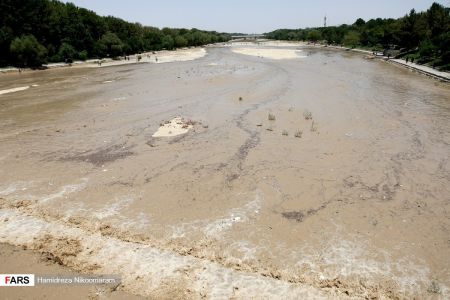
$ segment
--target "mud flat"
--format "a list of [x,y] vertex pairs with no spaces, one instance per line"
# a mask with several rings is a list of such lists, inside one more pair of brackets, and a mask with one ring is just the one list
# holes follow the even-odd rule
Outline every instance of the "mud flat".
[[[251,298],[289,299],[308,298],[417,298],[444,299],[450,297],[450,220],[450,86],[399,68],[352,53],[279,44],[256,44],[207,47],[207,54],[197,59],[170,63],[121,65],[108,68],[71,68],[1,75],[0,91],[35,85],[28,89],[0,95],[0,244],[0,250],[15,258],[1,261],[9,272],[115,274],[122,276],[122,285],[99,296],[106,298],[122,297],[126,293],[138,297],[198,299]],[[298,51],[303,58],[261,59],[256,53],[269,50],[278,54]],[[94,297],[95,286],[79,292],[84,297]],[[53,294],[54,290],[38,287],[36,299],[42,293]],[[17,291],[6,290],[7,297],[18,297]],[[44,265],[42,257],[51,258]]]
[[[182,48],[170,51],[166,50],[148,52],[132,55],[126,57],[121,57],[118,59],[105,58],[101,59],[91,59],[84,61],[76,61],[70,64],[62,63],[52,63],[44,66],[49,69],[68,68],[99,68],[146,63],[158,63],[156,64],[164,63],[188,61],[201,58],[207,54],[205,48],[201,47],[196,47],[194,48]],[[18,73],[20,68],[10,67],[5,68],[0,68],[0,74],[5,73]],[[1,90],[0,95],[7,93],[14,92],[26,89],[26,87],[21,87],[19,88],[14,88],[10,90]],[[20,69],[20,72],[28,72],[34,70],[26,69]]]
[[288,59],[305,58],[306,56],[301,56],[301,51],[292,49],[263,48],[255,47],[253,48],[237,48],[232,50],[233,52],[246,55],[255,56],[263,58],[276,59],[276,60],[283,59]]
[[164,63],[177,62],[188,61],[198,59],[208,54],[204,48],[186,48],[172,51],[166,51],[148,52],[136,55],[129,56],[127,60],[123,59],[119,60],[110,60],[112,59],[105,60],[104,59],[100,66],[97,61],[92,61],[88,63],[75,64],[75,66],[82,67],[95,67],[93,68],[134,64],[139,63],[158,63],[156,64]]

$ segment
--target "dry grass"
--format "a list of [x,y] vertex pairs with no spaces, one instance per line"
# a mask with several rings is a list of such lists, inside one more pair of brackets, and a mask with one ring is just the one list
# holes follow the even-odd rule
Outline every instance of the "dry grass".
[[289,134],[287,130],[283,130],[282,133],[283,136],[288,136]]
[[270,113],[268,115],[268,120],[271,121],[275,121],[276,119],[275,115],[274,115]]
[[296,138],[302,138],[303,131],[299,130],[297,130],[294,135]]

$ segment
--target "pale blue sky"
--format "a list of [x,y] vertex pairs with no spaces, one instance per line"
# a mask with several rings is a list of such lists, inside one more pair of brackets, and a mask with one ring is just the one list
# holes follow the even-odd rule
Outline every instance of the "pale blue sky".
[[[112,15],[133,22],[138,22],[144,25],[163,27],[195,28],[228,32],[262,33],[281,28],[298,28],[322,26],[324,15],[328,15],[328,25],[352,24],[359,16],[366,20],[378,17],[386,18],[403,16],[413,8],[419,11],[428,9],[434,1],[422,0],[310,0],[306,1],[296,0],[224,0],[220,1],[208,0],[193,0],[189,1],[177,0],[160,0],[156,1],[142,0],[73,0],[64,2],[72,2],[78,6],[90,9],[101,15]],[[446,6],[450,6],[450,0],[436,0]]]

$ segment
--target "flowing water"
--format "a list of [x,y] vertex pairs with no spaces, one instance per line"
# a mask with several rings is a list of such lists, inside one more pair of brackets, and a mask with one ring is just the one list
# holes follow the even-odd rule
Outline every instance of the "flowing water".
[[[142,64],[93,69],[76,68],[1,75],[0,91],[28,86],[0,97],[0,241],[51,253],[66,265],[78,271],[97,274],[118,274],[122,276],[124,291],[146,296],[181,298],[239,298],[420,297],[450,297],[450,86],[378,60],[366,60],[361,54],[304,47],[298,58],[279,60],[233,53],[229,47],[210,47],[206,56],[197,60],[162,64]],[[168,138],[152,138],[161,123],[179,116],[193,121],[194,127],[186,134]],[[267,119],[270,112],[276,120]]]

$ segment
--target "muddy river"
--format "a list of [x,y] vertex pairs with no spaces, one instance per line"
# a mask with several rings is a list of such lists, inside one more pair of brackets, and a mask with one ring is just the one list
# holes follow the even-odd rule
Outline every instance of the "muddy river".
[[[122,278],[120,290],[137,295],[154,297],[223,299],[274,298],[393,297],[450,298],[450,86],[382,61],[343,51],[296,47],[281,59],[255,54],[227,47],[208,47],[207,55],[196,60],[170,63],[125,65],[105,68],[72,68],[0,75],[0,90],[16,89],[0,96],[0,242],[51,254],[57,261],[79,272],[91,274],[119,274]],[[152,137],[158,128],[176,117],[189,121],[189,132],[171,137]]]

